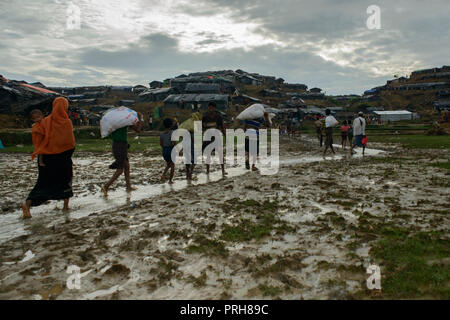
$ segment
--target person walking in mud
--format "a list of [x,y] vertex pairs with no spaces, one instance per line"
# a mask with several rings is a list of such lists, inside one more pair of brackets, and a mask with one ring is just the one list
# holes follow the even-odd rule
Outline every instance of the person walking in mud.
[[[264,126],[269,129],[270,123],[267,111],[265,112],[263,118],[252,120],[245,120],[244,124],[245,140],[245,165],[247,170],[250,170],[250,158],[252,159],[252,163],[251,170],[254,171],[258,171],[258,168],[256,166],[256,160],[259,155],[259,148],[260,144],[259,137],[259,130]],[[256,143],[256,150],[253,149],[255,148],[250,146]]]
[[331,115],[331,113],[330,109],[326,109],[325,128],[325,135],[326,133],[325,142],[325,148],[323,152],[323,159],[325,159],[326,155],[327,149],[330,148],[334,156],[335,152],[333,146],[333,127],[337,125],[338,121]]
[[314,123],[315,124],[316,134],[317,137],[319,141],[320,145],[321,148],[323,144],[323,126],[322,121],[321,119],[317,119]]
[[348,136],[348,140],[350,148],[351,148],[351,146],[353,142],[353,129],[352,124],[350,119],[348,122],[347,121],[349,127],[347,135]]
[[161,177],[161,182],[165,184],[165,177],[170,168],[169,184],[173,184],[173,180],[175,168],[175,164],[172,160],[172,151],[174,147],[174,142],[171,140],[173,131],[171,129],[173,125],[173,120],[170,118],[165,118],[163,124],[165,129],[160,135],[160,144],[162,151],[163,158],[166,162],[166,166],[163,173]]
[[365,135],[366,122],[363,116],[363,112],[359,112],[357,117],[353,122],[353,126],[354,142],[350,144],[350,156],[354,155],[353,149],[356,147],[362,147],[363,149],[363,156],[364,154],[365,148],[363,144],[363,139]]
[[[105,196],[108,196],[108,191],[111,185],[124,173],[126,184],[126,189],[128,193],[136,189],[132,187],[130,179],[130,165],[128,155],[128,150],[130,146],[128,143],[127,134],[128,127],[124,127],[114,131],[111,135],[113,141],[112,148],[113,155],[115,159],[114,163],[109,166],[110,169],[114,169],[116,170],[114,174],[110,180],[106,184],[101,187],[103,192]],[[133,130],[138,133],[141,131],[142,125],[142,115],[138,114],[140,121],[135,125],[129,127]]]
[[72,156],[75,149],[75,138],[73,132],[73,125],[68,116],[68,110],[69,102],[64,97],[58,97],[53,102],[53,108],[50,115],[42,120],[42,113],[35,111],[32,112],[32,119],[35,124],[32,130],[32,137],[35,150],[32,155],[33,160],[36,155],[42,160],[38,160],[38,181],[24,203],[22,204],[23,218],[27,219],[32,217],[29,209],[33,206],[38,206],[50,200],[64,200],[63,212],[69,211],[69,199],[73,196],[72,185],[73,169]]
[[[202,121],[203,130],[204,132],[209,129],[217,129],[221,131],[224,137],[226,136],[225,128],[223,119],[220,113],[216,112],[216,103],[211,101],[208,105],[208,113],[203,114]],[[202,151],[204,152],[207,146],[215,141],[215,137],[211,137],[211,141],[204,141],[202,147]],[[224,159],[222,154],[221,164],[222,172],[223,176],[227,175],[225,168]],[[209,174],[210,170],[210,155],[207,155],[206,173]]]

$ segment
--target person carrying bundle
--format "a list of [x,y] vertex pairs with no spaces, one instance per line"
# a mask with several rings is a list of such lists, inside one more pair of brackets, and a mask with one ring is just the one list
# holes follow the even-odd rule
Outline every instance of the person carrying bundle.
[[[108,168],[116,170],[111,179],[104,185],[101,188],[105,196],[108,196],[108,191],[110,187],[123,173],[125,177],[127,193],[135,189],[131,186],[130,177],[130,165],[128,155],[128,150],[130,146],[128,143],[127,134],[128,127],[138,133],[141,131],[142,125],[142,115],[126,108],[117,108],[114,112],[122,112],[129,113],[133,112],[133,116],[136,118],[134,124],[122,126],[120,125],[113,126],[123,119],[115,119],[115,123],[111,118],[107,118],[107,113],[102,120],[103,124],[101,129],[103,138],[106,135],[107,129],[114,130],[111,135],[113,141],[112,148],[113,155],[115,160]],[[122,117],[118,113],[114,116],[118,118]],[[115,127],[120,126],[120,129]]]
[[325,138],[325,148],[323,153],[323,157],[325,160],[326,153],[328,148],[330,148],[334,156],[335,152],[333,146],[333,127],[337,125],[338,121],[331,115],[331,113],[330,109],[326,109],[325,128],[326,137]]
[[[250,170],[250,157],[252,158],[252,162],[251,171],[258,171],[255,164],[256,163],[256,159],[259,155],[259,130],[264,126],[269,127],[270,123],[267,112],[264,112],[264,117],[252,120],[245,120],[244,125],[244,131],[246,135],[245,138],[245,150],[246,156],[245,165],[247,170]],[[255,148],[250,145],[256,144],[256,151]]]

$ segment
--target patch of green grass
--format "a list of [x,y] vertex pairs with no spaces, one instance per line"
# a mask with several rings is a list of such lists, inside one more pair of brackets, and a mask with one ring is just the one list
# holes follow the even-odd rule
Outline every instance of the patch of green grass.
[[398,125],[367,125],[366,130],[371,131],[400,131],[398,132],[405,131],[423,131],[427,130],[431,127],[430,125],[416,124],[408,124],[400,125],[396,124]]
[[406,148],[415,149],[450,149],[450,135],[435,136],[419,135],[376,135],[370,136],[369,134],[369,142],[396,143],[400,144]]
[[266,236],[268,236],[274,231],[280,234],[295,231],[295,228],[291,227],[285,222],[278,219],[276,215],[279,207],[279,205],[277,201],[270,202],[270,201],[259,202],[252,199],[241,201],[237,199],[231,199],[221,206],[225,213],[229,213],[233,211],[243,211],[251,215],[256,219],[241,219],[237,224],[231,225],[226,225],[222,231],[221,239],[227,241],[232,241],[237,242],[248,241],[253,239],[258,240]]
[[324,260],[322,260],[317,263],[317,265],[318,269],[325,270],[330,268],[331,264],[328,262]]
[[437,163],[429,164],[429,166],[436,167],[438,168],[450,170],[450,162],[444,162],[440,163]]
[[393,157],[372,157],[367,160],[367,161],[373,163],[390,163],[397,164],[406,160],[409,160],[405,158]]
[[29,153],[29,154],[33,153],[34,150],[33,145],[23,145],[17,146],[17,145],[15,146],[10,146],[3,148],[5,149],[0,149],[0,153]]
[[173,272],[177,270],[178,268],[178,266],[171,261],[167,261],[164,259],[163,259],[158,262],[158,266],[167,274],[172,276]]
[[443,239],[443,235],[437,232],[423,232],[411,234],[406,230],[394,227],[392,228],[383,228],[381,231],[382,238],[379,240],[371,253],[380,263],[382,267],[382,285],[383,295],[388,298],[421,298],[423,297],[445,299],[450,299],[450,288],[449,284],[450,274],[450,268],[448,264],[441,261],[450,256],[449,239]]
[[[111,152],[112,148],[112,139],[76,139],[76,148],[75,152]],[[139,139],[134,139],[129,136],[130,152],[140,152],[145,151],[150,149],[153,151],[160,151],[161,149],[159,142],[159,137],[150,136],[152,137],[139,137]],[[17,146],[9,146],[4,149],[0,149],[0,153],[32,153],[34,148],[32,144],[27,144],[19,147]]]
[[204,271],[203,270],[201,274],[199,277],[195,277],[192,275],[189,276],[187,280],[187,281],[192,283],[196,288],[203,287],[204,287],[208,278],[206,272]]
[[[301,254],[297,253],[292,255],[278,256],[275,262],[271,264],[264,267],[264,268],[254,271],[254,277],[258,278],[261,277],[266,277],[269,275],[274,275],[278,274],[278,275],[288,269],[295,271],[300,270],[306,266],[300,261],[304,258]],[[267,259],[264,263],[268,261]],[[257,260],[259,263],[258,259]]]
[[190,245],[186,250],[187,253],[201,253],[214,256],[220,256],[224,257],[228,256],[228,252],[223,243],[223,242],[215,240],[209,239],[201,235],[195,238],[195,245]]
[[282,292],[282,288],[268,285],[269,284],[266,283],[258,285],[258,289],[262,292],[263,296],[269,296],[273,297],[276,296]]
[[271,234],[272,228],[272,223],[268,224],[261,223],[255,223],[246,219],[242,219],[239,225],[233,226],[227,225],[222,232],[221,238],[226,241],[233,241],[237,242],[248,241],[253,239],[258,240],[262,238]]

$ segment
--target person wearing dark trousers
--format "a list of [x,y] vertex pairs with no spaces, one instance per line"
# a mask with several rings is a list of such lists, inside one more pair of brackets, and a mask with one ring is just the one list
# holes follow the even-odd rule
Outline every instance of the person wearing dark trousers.
[[326,137],[325,138],[325,148],[323,153],[323,157],[325,160],[326,153],[328,148],[330,148],[334,156],[335,152],[333,146],[333,127],[337,125],[338,121],[331,115],[331,111],[328,109],[326,109],[325,128]]

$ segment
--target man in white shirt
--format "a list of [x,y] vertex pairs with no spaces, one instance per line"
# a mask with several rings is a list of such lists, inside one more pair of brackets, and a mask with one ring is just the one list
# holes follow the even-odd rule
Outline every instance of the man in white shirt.
[[353,150],[354,146],[363,147],[363,156],[364,154],[365,148],[362,142],[363,139],[365,135],[366,123],[366,122],[363,116],[363,112],[358,112],[358,117],[354,120],[353,124],[354,140],[352,144],[351,143],[350,154],[351,155],[353,154]]
[[328,148],[329,147],[330,147],[334,155],[335,153],[333,146],[333,127],[337,125],[338,121],[331,115],[331,111],[328,109],[326,109],[325,128],[326,137],[325,140],[325,148],[323,154],[323,158],[325,159],[326,152]]

